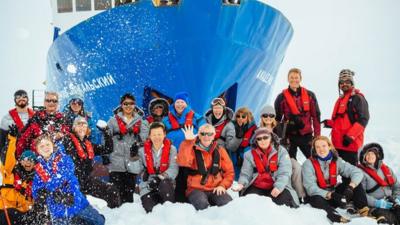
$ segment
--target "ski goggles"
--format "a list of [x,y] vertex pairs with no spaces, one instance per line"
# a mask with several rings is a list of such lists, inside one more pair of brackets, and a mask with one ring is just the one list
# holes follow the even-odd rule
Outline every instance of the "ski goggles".
[[266,140],[270,139],[272,137],[269,135],[264,135],[266,136],[258,137],[256,139],[257,141]]
[[212,107],[213,106],[218,105],[220,105],[224,107],[226,106],[225,101],[221,98],[214,98],[211,102]]

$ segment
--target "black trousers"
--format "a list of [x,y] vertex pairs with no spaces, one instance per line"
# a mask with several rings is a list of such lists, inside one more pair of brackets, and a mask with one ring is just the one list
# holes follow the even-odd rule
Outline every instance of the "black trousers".
[[290,193],[287,189],[285,189],[276,197],[271,196],[271,193],[272,189],[270,190],[266,190],[258,188],[252,185],[251,185],[243,192],[242,196],[244,196],[250,194],[255,194],[263,196],[270,197],[275,204],[280,205],[285,205],[291,207],[298,207],[293,199],[292,195]]
[[211,191],[194,190],[189,194],[188,198],[189,202],[194,206],[196,210],[202,210],[207,208],[211,205],[212,206],[221,206],[225,205],[231,201],[233,201],[232,200],[231,196],[227,193],[220,195],[215,194]]
[[289,147],[288,152],[289,150],[289,156],[292,158],[297,159],[297,150],[299,147],[303,154],[306,158],[307,160],[311,155],[311,150],[312,134],[307,134],[305,135],[289,135],[288,137],[290,144],[289,142]]
[[189,170],[188,168],[184,167],[179,167],[179,171],[177,176],[175,179],[176,183],[175,192],[175,201],[178,202],[187,202],[187,199],[185,194],[187,187],[187,181]]
[[109,208],[114,208],[118,207],[122,204],[121,201],[120,192],[116,185],[112,183],[106,183],[97,178],[98,177],[87,176],[87,177],[81,180],[80,181],[81,189],[82,193],[94,196],[95,197],[100,198],[106,201]]
[[[340,222],[341,215],[335,210],[338,206],[332,199],[328,200],[327,199],[323,197],[318,195],[313,195],[315,196],[308,196],[306,197],[306,201],[310,203],[312,207],[320,209],[322,209],[327,212],[327,217],[333,222]],[[354,205],[356,209],[361,209],[367,206],[367,200],[365,192],[361,185],[358,185],[353,191],[353,198],[352,198]],[[344,189],[348,186],[343,183],[342,183],[335,188],[335,192],[342,194],[344,190]]]
[[[337,149],[339,156],[345,161],[355,166],[357,166],[358,162],[358,153],[356,152],[352,152],[346,151],[339,149]],[[349,178],[342,177],[342,180],[344,184],[348,185],[351,181],[351,179]]]
[[[7,208],[7,212],[11,225],[18,225],[23,224],[27,224],[29,223],[24,223],[25,213],[23,213],[13,208]],[[0,210],[0,225],[8,225],[8,223],[5,211],[4,210]]]
[[133,202],[133,194],[135,190],[136,180],[136,175],[131,173],[125,172],[111,172],[110,175],[110,182],[115,185],[119,192],[121,200],[121,204],[128,202]]
[[154,190],[149,193],[145,195],[141,196],[141,199],[142,205],[146,212],[151,212],[154,206],[160,203],[162,204],[167,201],[174,202],[175,198],[173,182],[171,179],[165,179],[160,182],[160,183],[158,187],[158,190]]
[[387,223],[391,225],[400,225],[400,209],[390,209],[373,208],[371,211],[371,215],[377,218],[382,217],[384,217]]

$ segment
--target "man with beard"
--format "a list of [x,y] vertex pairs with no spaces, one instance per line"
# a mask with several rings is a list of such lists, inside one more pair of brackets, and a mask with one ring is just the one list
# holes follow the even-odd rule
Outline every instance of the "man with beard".
[[18,129],[18,136],[20,135],[22,130],[29,119],[33,116],[34,112],[31,108],[28,107],[29,103],[29,99],[26,90],[19,90],[14,93],[15,108],[9,110],[9,111],[2,119],[0,125],[0,149],[4,149],[3,148],[7,139],[7,135],[12,125],[16,125]]

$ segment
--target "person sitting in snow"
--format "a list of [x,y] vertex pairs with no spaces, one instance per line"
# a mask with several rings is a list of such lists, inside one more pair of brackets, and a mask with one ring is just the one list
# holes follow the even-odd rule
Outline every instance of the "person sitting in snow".
[[113,144],[112,137],[108,132],[104,132],[105,145],[100,145],[94,144],[90,141],[89,136],[91,131],[89,127],[88,122],[84,117],[79,116],[74,119],[72,127],[72,132],[65,136],[63,140],[63,144],[67,154],[73,159],[75,166],[75,174],[78,179],[80,186],[82,192],[105,200],[107,203],[108,207],[113,208],[121,206],[121,201],[118,189],[112,183],[106,183],[95,177],[91,176],[93,169],[94,157],[97,155],[102,155],[110,153],[112,150]]
[[[363,174],[361,170],[340,158],[329,138],[324,136],[318,136],[313,140],[312,147],[312,156],[303,163],[302,168],[303,184],[307,194],[306,201],[311,204],[312,207],[326,210],[328,219],[333,222],[346,223],[350,221],[349,219],[339,214],[335,208],[338,207],[344,208],[349,201],[353,201],[355,207],[358,211],[359,215],[364,217],[369,215],[370,210],[367,203],[367,198],[364,190],[360,183],[363,178]],[[339,175],[343,177],[350,178],[351,181],[349,185],[342,183],[338,183],[337,178]]]
[[174,184],[178,171],[178,166],[176,163],[177,150],[170,140],[166,138],[166,130],[164,125],[159,122],[154,122],[150,125],[149,134],[149,138],[145,141],[144,146],[140,148],[132,160],[128,165],[128,169],[131,173],[140,174],[142,178],[139,187],[142,205],[146,212],[151,212],[154,206],[160,203],[163,203],[167,201],[174,202]]
[[244,153],[244,160],[237,187],[231,189],[235,191],[241,191],[241,195],[256,194],[271,197],[274,202],[279,205],[285,205],[291,207],[298,207],[299,204],[297,195],[291,185],[292,166],[290,158],[287,152],[283,147],[279,147],[277,136],[273,134],[271,130],[267,128],[259,128],[254,132],[253,147],[251,150]]
[[151,100],[148,107],[148,111],[150,115],[146,117],[146,119],[150,125],[153,122],[162,122],[163,119],[168,115],[169,111],[169,105],[168,101],[163,98],[155,98]]
[[[78,180],[74,174],[75,169],[73,161],[70,156],[64,154],[63,144],[54,145],[52,137],[48,133],[44,133],[35,140],[37,150],[39,154],[37,158],[38,162],[35,167],[36,173],[33,180],[32,192],[35,204],[36,205],[47,208],[50,213],[51,221],[51,225],[77,224],[104,225],[105,219],[98,211],[91,206],[85,196],[81,193]],[[37,215],[37,224],[43,224],[43,215]]]
[[32,179],[35,156],[32,151],[24,151],[18,164],[15,157],[16,143],[16,137],[18,133],[18,129],[16,125],[13,125],[8,132],[8,145],[4,157],[1,157],[0,164],[0,225],[23,225],[32,224],[33,220],[33,213],[31,209],[33,204],[31,192]]
[[[181,129],[185,126],[192,126],[194,133],[197,133],[198,128],[204,123],[203,117],[194,112],[194,111],[190,106],[189,97],[187,92],[180,92],[175,95],[174,102],[170,107],[169,111],[168,116],[163,119],[163,122],[166,128],[167,132],[167,138],[171,140],[173,145],[177,147],[179,152],[179,147],[181,143],[185,138],[185,136]],[[185,196],[186,185],[187,175],[185,168],[180,168],[176,180],[175,197],[176,201],[181,202],[186,202],[187,200]]]
[[229,130],[229,126],[226,125],[233,119],[234,113],[232,109],[226,106],[224,99],[220,98],[214,98],[211,103],[211,107],[205,114],[206,122],[214,126],[216,131],[215,140],[221,145],[226,148],[226,137],[228,133],[233,133],[234,129]]
[[196,138],[193,131],[193,127],[186,126],[183,130],[185,135],[185,139],[180,146],[178,153],[177,160],[178,165],[189,169],[190,171],[187,180],[187,186],[186,195],[190,203],[194,206],[196,210],[202,210],[212,205],[223,206],[232,200],[231,196],[227,193],[227,189],[231,187],[234,177],[234,170],[232,162],[226,150],[214,140],[215,134],[215,128],[209,124],[204,124],[199,129],[198,137]]
[[400,224],[400,184],[393,170],[386,165],[383,161],[384,157],[383,147],[377,143],[369,143],[364,146],[360,153],[359,158],[360,165],[358,166],[364,171],[364,178],[361,184],[366,191],[367,195],[368,205],[372,207],[371,214],[376,217],[384,216],[387,220],[387,224]]

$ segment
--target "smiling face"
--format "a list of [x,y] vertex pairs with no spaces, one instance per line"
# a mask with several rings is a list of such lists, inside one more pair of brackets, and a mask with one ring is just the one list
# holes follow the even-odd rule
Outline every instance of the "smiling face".
[[131,99],[130,98],[126,98],[121,104],[122,109],[123,113],[123,114],[127,115],[131,115],[133,112],[135,106],[135,102]]
[[75,124],[73,129],[75,133],[81,140],[87,135],[88,131],[88,126],[87,122],[79,122]]
[[15,103],[17,107],[24,108],[28,105],[28,96],[24,95],[18,95],[20,96],[16,96],[15,99]]
[[58,96],[53,94],[46,94],[45,97],[44,101],[44,105],[46,112],[51,114],[57,112],[59,104],[58,103]]
[[271,135],[263,134],[258,136],[257,136],[256,140],[257,146],[263,150],[264,150],[268,149],[271,143]]
[[350,90],[353,86],[352,82],[349,80],[345,80],[343,81],[339,81],[339,87],[341,91],[345,93],[346,92]]
[[204,147],[209,147],[212,143],[214,139],[215,135],[215,129],[209,124],[207,124],[200,127],[198,135],[200,142]]
[[318,156],[322,158],[325,158],[329,153],[331,148],[330,147],[328,142],[324,140],[316,140],[314,143],[314,147]]
[[216,119],[220,119],[223,116],[224,110],[223,106],[219,105],[214,105],[216,106],[212,106],[212,110],[213,114]]
[[289,72],[288,78],[289,86],[290,88],[295,90],[296,89],[300,87],[301,77],[301,75],[299,73],[295,72],[291,72],[290,74]]
[[80,101],[71,101],[70,106],[72,111],[76,114],[80,113],[82,109],[82,102]]
[[42,138],[44,139],[40,139],[40,140],[37,144],[36,142],[36,147],[39,154],[45,159],[49,159],[54,150],[53,151],[54,146],[51,140],[50,140],[46,138]]
[[156,127],[158,128],[151,129],[149,135],[149,137],[154,146],[156,146],[158,147],[162,145],[165,138],[166,134],[163,129],[162,127]]
[[34,161],[29,159],[22,159],[24,160],[20,160],[20,163],[25,170],[29,172],[33,170],[35,165]]
[[377,159],[376,154],[372,151],[370,151],[365,155],[365,159],[368,164],[373,165],[374,165]]
[[182,113],[187,106],[187,103],[184,101],[180,99],[179,99],[175,101],[174,106],[175,109],[178,114],[182,114]]

